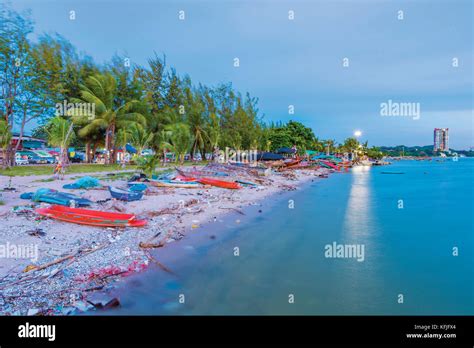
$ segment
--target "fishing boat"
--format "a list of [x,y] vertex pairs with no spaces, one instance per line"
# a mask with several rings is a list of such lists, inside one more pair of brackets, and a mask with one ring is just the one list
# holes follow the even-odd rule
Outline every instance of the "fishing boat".
[[325,166],[336,170],[340,170],[340,168],[334,164],[328,161],[320,160],[320,163]]
[[241,185],[251,187],[258,187],[258,184],[251,182],[244,181],[240,180],[235,180],[235,182]]
[[138,182],[128,182],[129,190],[137,192],[141,192],[145,191],[148,187],[146,184]]
[[231,182],[220,180],[208,178],[203,177],[205,178],[197,178],[196,180],[200,183],[205,185],[209,185],[222,188],[231,189],[240,189],[242,186],[235,182]]
[[159,187],[164,187],[185,188],[201,188],[202,186],[199,182],[193,181],[189,181],[169,180],[153,180],[149,182],[154,186]]
[[75,208],[64,207],[64,206],[53,205],[52,207],[35,209],[38,214],[58,220],[79,224],[104,227],[139,227],[147,224],[147,220],[138,220],[135,215],[131,214],[106,212],[94,210]]
[[201,169],[199,170],[195,168],[190,170],[186,170],[186,171],[176,168],[175,168],[178,173],[180,176],[189,177],[196,177],[215,176],[220,177],[229,176],[229,174],[225,172],[221,171],[217,171],[206,169]]
[[139,191],[127,190],[110,186],[108,188],[110,193],[113,199],[114,198],[119,200],[128,201],[136,201],[141,199],[143,195],[143,191]]
[[80,197],[70,193],[60,192],[56,190],[45,188],[41,188],[34,192],[29,192],[21,194],[20,197],[22,199],[30,199],[35,202],[41,202],[53,204],[57,204],[67,206],[72,206],[70,205],[79,206],[88,206],[92,204],[90,200]]

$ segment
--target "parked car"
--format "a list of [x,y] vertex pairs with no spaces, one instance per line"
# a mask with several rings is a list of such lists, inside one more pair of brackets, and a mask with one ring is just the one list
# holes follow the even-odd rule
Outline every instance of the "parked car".
[[16,165],[25,165],[29,163],[27,156],[23,156],[19,153],[16,153],[15,156],[15,161]]
[[34,150],[36,151],[31,151],[33,152],[40,157],[45,160],[46,160],[46,163],[48,163],[52,164],[56,162],[56,161],[55,157],[54,157],[46,151],[40,150]]
[[20,153],[21,156],[27,156],[29,164],[46,164],[47,162],[47,160],[41,157],[37,154],[31,151],[20,151],[16,153]]

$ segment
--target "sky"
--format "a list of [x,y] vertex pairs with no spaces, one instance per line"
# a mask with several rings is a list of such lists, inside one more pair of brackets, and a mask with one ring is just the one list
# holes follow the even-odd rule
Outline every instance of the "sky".
[[[285,121],[292,119],[311,127],[318,137],[341,142],[358,130],[362,131],[361,141],[369,140],[369,145],[432,145],[434,127],[450,128],[450,148],[466,149],[474,145],[473,82],[473,5],[472,0],[421,0],[415,1],[385,0],[316,0],[310,1],[264,0],[188,0],[184,1],[118,0],[17,0],[11,5],[17,10],[30,9],[35,25],[34,37],[44,33],[58,33],[70,41],[78,50],[92,56],[97,63],[107,62],[116,53],[128,56],[131,62],[146,66],[148,58],[157,53],[166,55],[168,64],[176,68],[179,74],[188,74],[194,82],[214,86],[222,82],[231,82],[237,90],[259,98],[259,108],[266,121]],[[381,103],[414,103],[419,106],[419,117],[412,114],[381,116]],[[234,67],[234,58],[239,58],[240,67]],[[179,11],[184,11],[186,19],[180,20]],[[70,11],[75,11],[75,20],[70,20]],[[294,114],[289,113],[289,105],[294,105]],[[289,20],[289,11],[293,11],[294,18]],[[453,59],[457,59],[457,67],[453,66]]]

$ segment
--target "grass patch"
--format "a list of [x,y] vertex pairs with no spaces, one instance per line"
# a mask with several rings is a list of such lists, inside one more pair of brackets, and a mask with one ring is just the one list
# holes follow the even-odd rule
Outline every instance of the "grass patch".
[[42,179],[32,181],[34,182],[51,182],[56,180],[52,177],[53,178]]
[[[137,170],[137,165],[128,165],[124,168],[119,164],[112,164],[108,165],[100,164],[71,164],[68,168],[66,174],[98,173],[103,172],[118,172],[117,174],[124,170],[133,170]],[[53,175],[53,171],[56,165],[28,165],[26,166],[17,166],[5,169],[0,169],[0,176],[9,176],[11,177],[20,176]],[[183,164],[167,163],[164,168],[161,164],[156,170],[165,169],[174,169],[175,166],[201,166],[207,164],[206,160],[201,162],[186,162]],[[42,179],[41,182],[46,182],[51,181],[54,179]],[[112,179],[118,176],[110,177]]]
[[[44,175],[53,175],[54,165],[33,165],[29,166],[17,166],[6,169],[0,169],[0,175],[7,176],[21,176]],[[68,168],[66,174],[92,173],[101,172],[111,172],[124,170],[120,165],[116,164],[107,165],[99,164],[71,164]],[[125,170],[133,170],[137,168],[135,165],[127,165]]]

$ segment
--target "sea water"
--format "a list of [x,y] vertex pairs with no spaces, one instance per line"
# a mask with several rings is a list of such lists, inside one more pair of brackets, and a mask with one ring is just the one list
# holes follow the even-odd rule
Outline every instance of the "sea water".
[[[457,161],[396,161],[391,166],[353,168],[350,172],[331,175],[328,179],[319,179],[303,188],[269,202],[261,208],[262,212],[245,216],[237,215],[192,233],[201,236],[201,240],[185,239],[154,254],[175,273],[175,276],[157,269],[127,279],[119,291],[122,308],[110,314],[269,315],[283,314],[316,315],[474,315],[473,193],[474,159],[461,158]],[[357,246],[363,249],[363,260],[347,253],[327,253],[334,246]]]

